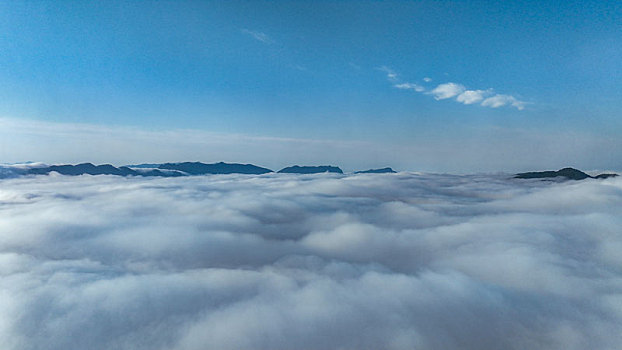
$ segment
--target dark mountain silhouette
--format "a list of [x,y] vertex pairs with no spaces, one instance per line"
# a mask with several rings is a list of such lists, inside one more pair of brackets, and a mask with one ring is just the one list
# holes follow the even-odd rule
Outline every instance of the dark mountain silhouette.
[[343,171],[339,167],[331,166],[301,166],[295,165],[288,167],[284,168],[278,171],[278,173],[288,173],[307,174],[326,173],[326,172],[343,174]]
[[613,173],[603,173],[605,174],[600,174],[594,177],[594,178],[599,179],[605,179],[611,177],[616,177],[620,175]]
[[397,173],[392,168],[388,167],[384,168],[376,169],[372,169],[361,171],[356,171],[355,174],[377,173]]
[[168,171],[164,172],[160,170],[156,169],[151,169],[153,170],[145,171],[137,171],[139,176],[149,176],[170,177],[175,177],[188,176],[188,175],[182,172],[176,171]]
[[[36,168],[11,170],[9,175],[16,176],[23,174],[46,175],[53,171],[65,175],[106,175],[160,177],[175,177],[193,175],[216,174],[263,174],[272,172],[272,170],[250,164],[226,163],[222,162],[209,164],[198,162],[183,162],[181,163],[149,164],[134,165],[135,169],[126,166],[116,167],[110,164],[96,165],[90,163],[55,165]],[[566,168],[556,171],[527,172],[516,174],[514,178],[525,179],[551,179],[559,177],[572,180],[582,180],[587,178],[604,179],[619,176],[614,173],[606,173],[595,176],[591,176],[579,170],[572,168]],[[301,166],[295,165],[279,170],[278,173],[312,174],[321,173],[334,173],[343,174],[342,170],[335,166]],[[374,173],[395,173],[394,169],[388,168],[372,169],[354,172],[355,174]]]
[[46,167],[28,169],[27,174],[48,174],[53,171],[65,175],[73,175],[73,176],[86,174],[91,175],[144,176],[173,177],[192,175],[215,174],[262,174],[272,172],[272,170],[248,164],[230,164],[224,163],[206,164],[198,162],[187,162],[183,163],[149,164],[150,165],[156,165],[158,169],[146,170],[152,166],[136,166],[138,170],[132,169],[126,166],[116,167],[109,164],[99,165],[94,165],[91,163],[84,163],[76,165],[54,165]]
[[126,167],[131,168],[156,168],[160,166],[162,164],[160,163],[144,163],[142,164],[126,165]]
[[572,168],[563,168],[563,169],[556,171],[529,172],[516,174],[514,178],[527,179],[542,179],[559,177],[563,177],[567,179],[574,180],[582,180],[588,178],[604,179],[605,178],[619,176],[616,174],[601,174],[597,176],[593,177],[579,170]]
[[216,174],[263,174],[273,172],[272,170],[250,164],[241,164],[218,162],[220,163],[207,164],[199,162],[184,162],[180,163],[168,163],[162,164],[157,167],[159,169],[164,169],[181,171],[191,175]]
[[26,173],[29,174],[45,175],[51,172],[57,172],[63,175],[67,175],[74,176],[87,174],[90,175],[106,175],[129,176],[159,176],[164,177],[181,176],[185,175],[179,172],[164,172],[156,170],[141,172],[131,169],[125,166],[119,167],[115,167],[109,164],[99,165],[94,165],[91,163],[84,163],[76,165],[54,165],[46,167],[29,169]]
[[64,175],[81,175],[85,174],[94,175],[118,175],[122,176],[133,175],[138,175],[137,172],[126,167],[117,168],[109,164],[100,165],[96,166],[91,163],[84,163],[76,165],[54,165],[46,167],[29,169],[27,173],[30,174],[48,174],[53,171],[57,172]]

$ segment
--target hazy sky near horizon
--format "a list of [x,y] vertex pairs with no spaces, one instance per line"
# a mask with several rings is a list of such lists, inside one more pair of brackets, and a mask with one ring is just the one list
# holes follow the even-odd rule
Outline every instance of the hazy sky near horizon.
[[[0,9],[0,163],[30,160],[49,162],[97,161],[114,163],[185,160],[254,162],[277,168],[295,163],[335,163],[347,168],[393,166],[407,170],[456,171],[520,170],[535,167],[575,166],[590,169],[622,169],[622,117],[622,6],[618,1],[470,2],[238,2],[3,2]],[[206,150],[187,139],[216,136],[221,140]],[[151,141],[126,136],[134,132],[149,136]],[[240,144],[240,138],[254,142]]]

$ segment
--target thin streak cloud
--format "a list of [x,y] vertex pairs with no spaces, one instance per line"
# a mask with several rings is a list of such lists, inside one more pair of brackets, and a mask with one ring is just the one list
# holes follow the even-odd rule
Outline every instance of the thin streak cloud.
[[398,75],[397,73],[390,68],[386,66],[382,66],[377,69],[385,73],[386,75],[387,80],[391,82],[396,82],[399,80]]
[[425,91],[425,88],[422,86],[417,84],[411,83],[399,83],[401,84],[396,84],[393,86],[399,89],[412,90],[413,90],[417,92],[421,92]]
[[266,34],[262,32],[245,29],[241,29],[241,32],[257,40],[266,44],[270,44],[274,43],[274,41],[271,37]]

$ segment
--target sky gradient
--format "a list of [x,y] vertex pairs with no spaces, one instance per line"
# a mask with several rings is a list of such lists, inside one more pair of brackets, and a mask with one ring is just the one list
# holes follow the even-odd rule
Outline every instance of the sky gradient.
[[[622,15],[622,5],[617,1],[479,2],[114,2],[53,2],[3,2],[0,10],[0,162],[38,161],[49,162],[95,161],[119,164],[158,161],[242,161],[277,168],[296,163],[334,163],[350,170],[366,167],[394,166],[402,170],[466,172],[528,170],[532,168],[574,166],[589,169],[622,169]],[[130,136],[139,132],[143,139]]]

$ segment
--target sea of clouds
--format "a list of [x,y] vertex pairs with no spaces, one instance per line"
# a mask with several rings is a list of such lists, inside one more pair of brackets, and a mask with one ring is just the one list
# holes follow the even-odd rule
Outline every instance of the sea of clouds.
[[617,349],[622,346],[622,179],[557,182],[512,179],[506,175],[461,176],[400,173],[377,175],[221,175],[178,178],[141,178],[106,176],[28,176],[0,180],[0,343],[3,349],[408,349]]

